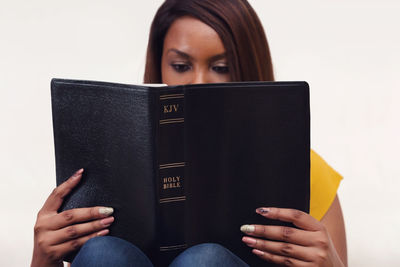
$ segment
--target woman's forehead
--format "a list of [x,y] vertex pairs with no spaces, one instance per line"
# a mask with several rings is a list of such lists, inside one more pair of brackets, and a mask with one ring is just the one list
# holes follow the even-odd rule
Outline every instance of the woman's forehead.
[[215,30],[201,21],[195,18],[187,16],[185,16],[175,20],[170,27],[166,35],[164,42],[164,51],[168,51],[172,49],[175,49],[185,53],[193,57],[207,57],[225,53],[225,48],[219,36]]

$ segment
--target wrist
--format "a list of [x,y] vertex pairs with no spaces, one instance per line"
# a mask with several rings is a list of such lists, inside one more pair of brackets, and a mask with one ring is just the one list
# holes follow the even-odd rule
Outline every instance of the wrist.
[[336,256],[334,257],[335,259],[333,266],[334,267],[347,267],[347,264],[344,264],[344,263],[338,254],[336,250],[334,254]]
[[44,257],[41,257],[35,254],[34,252],[31,263],[31,267],[63,267],[63,263],[62,261],[54,262],[44,259]]

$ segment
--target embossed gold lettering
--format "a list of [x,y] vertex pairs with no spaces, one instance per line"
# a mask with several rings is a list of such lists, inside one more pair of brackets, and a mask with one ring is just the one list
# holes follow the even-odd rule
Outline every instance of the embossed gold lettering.
[[165,105],[163,106],[163,110],[164,114],[173,112],[177,112],[179,108],[179,104],[174,104],[172,105]]
[[181,186],[181,177],[179,176],[174,176],[172,177],[164,177],[162,181],[163,181],[163,186],[161,187],[165,190],[166,189],[176,188],[180,188]]

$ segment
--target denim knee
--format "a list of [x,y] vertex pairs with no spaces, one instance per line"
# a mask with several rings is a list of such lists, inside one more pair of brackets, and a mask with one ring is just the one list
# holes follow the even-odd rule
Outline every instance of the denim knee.
[[103,236],[101,237],[96,237],[88,240],[80,250],[72,263],[72,267],[85,266],[152,266],[151,262],[141,250],[132,244],[122,239],[110,236]]
[[114,247],[115,249],[115,244],[123,244],[124,246],[124,240],[110,236],[98,236],[100,237],[95,237],[88,240],[81,249],[81,251],[89,251],[94,255],[98,254],[102,254],[104,251],[108,251],[113,249]]
[[230,254],[231,252],[223,246],[216,243],[204,243],[189,248],[187,252],[194,253],[197,255],[201,255],[202,257],[206,257],[210,259],[217,258],[215,257],[219,257],[222,255]]
[[187,266],[219,266],[217,267],[226,266],[248,266],[248,265],[226,248],[218,244],[212,243],[204,243],[189,248],[183,252],[171,263],[170,267]]

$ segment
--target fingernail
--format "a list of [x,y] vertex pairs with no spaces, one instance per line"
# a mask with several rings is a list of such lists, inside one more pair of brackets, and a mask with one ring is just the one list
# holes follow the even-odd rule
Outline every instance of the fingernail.
[[103,207],[99,208],[99,214],[107,216],[111,215],[114,212],[113,208],[109,207]]
[[110,226],[113,221],[114,221],[114,217],[108,217],[100,221],[101,224],[106,227]]
[[255,226],[253,225],[242,225],[240,228],[241,231],[247,233],[251,233],[255,231]]
[[264,252],[256,249],[253,249],[252,252],[257,255],[261,256],[264,255]]
[[248,245],[253,245],[257,243],[256,239],[249,237],[246,236],[242,238],[242,241]]
[[265,214],[269,212],[269,209],[267,208],[260,208],[256,209],[256,212],[261,214]]
[[107,229],[105,229],[97,233],[97,236],[103,236],[108,234],[109,232],[109,230]]
[[75,173],[71,178],[73,179],[71,180],[75,180],[79,178],[80,178],[83,172],[83,168],[82,168],[77,171]]

